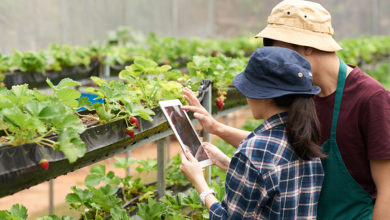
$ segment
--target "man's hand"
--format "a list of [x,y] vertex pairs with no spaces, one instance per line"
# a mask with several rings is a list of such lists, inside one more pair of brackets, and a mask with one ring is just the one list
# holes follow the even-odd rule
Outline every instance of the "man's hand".
[[370,166],[373,179],[376,185],[377,191],[377,196],[374,208],[372,220],[381,220],[390,219],[390,211],[389,207],[390,203],[390,160],[370,160]]
[[219,148],[209,143],[205,142],[203,143],[202,144],[203,148],[205,149],[209,157],[213,164],[224,170],[227,170],[230,163],[230,158],[223,153]]

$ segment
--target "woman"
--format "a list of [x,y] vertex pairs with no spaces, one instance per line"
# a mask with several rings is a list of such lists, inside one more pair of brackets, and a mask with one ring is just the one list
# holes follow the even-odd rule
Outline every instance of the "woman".
[[[200,194],[201,199],[210,211],[210,219],[315,219],[319,195],[324,175],[320,159],[323,155],[319,143],[320,139],[319,126],[312,97],[320,92],[320,88],[312,85],[312,76],[309,62],[296,52],[289,49],[276,47],[262,47],[255,52],[250,59],[245,71],[235,77],[233,81],[234,86],[246,97],[254,118],[266,120],[250,134],[246,132],[223,125],[211,117],[201,106],[194,95],[188,90],[183,91],[186,98],[192,106],[186,106],[182,109],[194,111],[195,115],[208,132],[216,134],[235,146],[237,150],[231,160],[217,148],[206,142],[204,146],[214,164],[227,170],[225,186],[226,195],[222,202],[218,202],[213,192],[208,186],[203,176],[202,170],[198,163],[189,152],[182,153],[182,161],[181,170]],[[243,137],[240,143],[237,137]]]

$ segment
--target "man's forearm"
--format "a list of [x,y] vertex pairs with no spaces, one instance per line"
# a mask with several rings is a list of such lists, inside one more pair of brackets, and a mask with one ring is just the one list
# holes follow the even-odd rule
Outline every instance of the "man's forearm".
[[376,185],[377,191],[377,197],[374,208],[373,215],[372,219],[375,220],[390,219],[390,211],[389,207],[390,201],[390,160],[370,160],[370,167],[373,179]]
[[378,194],[377,197],[374,208],[372,219],[375,220],[390,219],[390,212],[389,208],[390,202],[390,195],[384,195]]
[[219,136],[221,138],[233,146],[237,148],[241,141],[247,137],[250,133],[250,132],[239,129],[225,125],[226,124],[219,123],[218,129],[216,129],[215,135]]

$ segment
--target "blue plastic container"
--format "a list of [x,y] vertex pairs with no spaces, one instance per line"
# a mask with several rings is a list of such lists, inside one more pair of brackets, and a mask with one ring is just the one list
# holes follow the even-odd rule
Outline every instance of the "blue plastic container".
[[[103,103],[103,99],[102,98],[96,99],[98,96],[98,95],[90,93],[81,93],[81,94],[80,98],[85,97],[89,98],[87,99],[92,103],[90,104],[99,103]],[[82,111],[87,109],[83,107],[78,109],[76,110],[78,111]],[[77,98],[76,100],[78,100]]]

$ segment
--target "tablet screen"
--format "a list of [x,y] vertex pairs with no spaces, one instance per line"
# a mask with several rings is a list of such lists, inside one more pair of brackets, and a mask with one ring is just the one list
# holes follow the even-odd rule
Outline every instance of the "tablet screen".
[[203,148],[200,141],[185,113],[178,104],[173,106],[164,106],[167,115],[170,119],[173,125],[173,129],[175,129],[182,142],[185,146],[192,154],[198,161],[201,161],[209,159],[206,153]]

